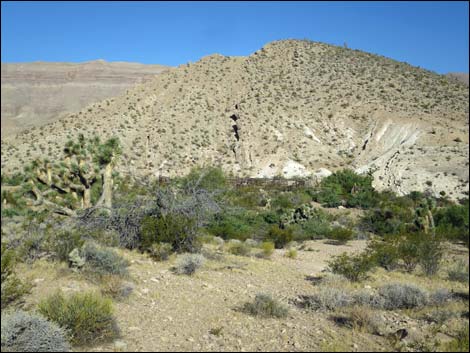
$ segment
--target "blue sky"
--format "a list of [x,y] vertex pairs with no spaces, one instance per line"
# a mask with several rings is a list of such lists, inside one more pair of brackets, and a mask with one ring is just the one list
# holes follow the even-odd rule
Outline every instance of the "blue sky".
[[382,55],[441,73],[452,72],[468,72],[469,58],[469,7],[468,2],[237,2],[95,2],[29,2],[1,1],[1,62],[53,61],[78,62],[98,59],[160,64],[173,66],[198,60],[203,56],[215,53],[226,55],[249,55],[270,41],[282,39],[307,39],[340,45],[346,42],[348,47]]

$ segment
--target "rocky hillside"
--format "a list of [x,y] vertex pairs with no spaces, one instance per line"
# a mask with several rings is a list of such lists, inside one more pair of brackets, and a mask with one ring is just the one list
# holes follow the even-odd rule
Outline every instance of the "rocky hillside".
[[363,52],[310,41],[285,40],[271,43],[247,57],[208,56],[195,63],[168,69],[149,81],[128,90],[121,96],[95,103],[80,112],[41,127],[22,132],[15,138],[2,138],[2,170],[7,171],[19,170],[25,161],[44,155],[56,156],[69,136],[82,132],[88,135],[117,136],[125,146],[120,171],[140,175],[177,175],[185,173],[194,165],[215,164],[234,174],[261,177],[286,176],[313,176],[348,167],[361,172],[373,171],[377,188],[405,193],[414,190],[430,189],[437,194],[446,194],[453,198],[468,194],[468,87],[441,75],[383,57]]
[[64,116],[68,113],[76,112],[94,102],[121,94],[128,88],[162,71],[166,67],[159,65],[147,65],[135,63],[117,62],[109,63],[101,60],[82,63],[58,63],[42,62],[13,64],[1,63],[1,120],[2,136],[18,133],[27,127],[40,126]]
[[464,73],[456,72],[454,73],[450,73],[446,74],[446,76],[464,84],[468,86],[469,84],[469,75],[468,73]]

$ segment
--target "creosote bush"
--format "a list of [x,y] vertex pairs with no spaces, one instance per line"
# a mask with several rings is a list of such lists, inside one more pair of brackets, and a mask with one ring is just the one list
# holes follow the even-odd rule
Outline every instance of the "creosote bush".
[[75,344],[80,344],[89,343],[101,340],[111,339],[117,336],[118,331],[113,314],[112,303],[110,299],[103,298],[101,295],[91,292],[85,293],[76,293],[66,297],[60,292],[59,292],[40,302],[38,307],[39,313],[48,319],[56,323],[67,331],[70,337],[71,342]]
[[359,281],[367,278],[367,273],[372,269],[374,265],[373,260],[369,255],[365,254],[348,255],[346,252],[340,255],[335,257],[330,261],[328,263],[328,267],[331,272],[337,274],[341,275],[352,281]]
[[2,352],[67,352],[71,349],[67,340],[65,331],[56,324],[47,320],[43,317],[36,314],[32,314],[21,311],[4,314],[2,312],[1,329],[1,348]]
[[350,240],[353,238],[353,232],[351,229],[342,227],[333,227],[328,234],[328,238],[335,240],[338,244],[345,244]]
[[292,241],[293,241],[293,229],[289,228],[282,229],[277,226],[272,226],[269,230],[266,239],[275,243],[275,247],[279,249],[284,247],[284,246]]
[[242,310],[252,315],[264,317],[275,317],[279,318],[286,317],[289,311],[288,307],[281,303],[275,299],[273,299],[271,295],[267,294],[257,294],[253,303],[245,303]]

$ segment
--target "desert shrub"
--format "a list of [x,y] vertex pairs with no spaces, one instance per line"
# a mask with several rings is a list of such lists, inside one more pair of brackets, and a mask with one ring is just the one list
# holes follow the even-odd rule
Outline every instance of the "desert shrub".
[[331,287],[327,286],[321,286],[314,294],[307,296],[301,296],[299,299],[299,304],[300,306],[308,309],[324,311],[327,310],[334,310],[341,307],[345,307],[350,305],[353,303],[353,299],[349,293],[344,290],[340,288]]
[[331,229],[332,230],[328,233],[327,237],[336,241],[337,244],[345,244],[350,240],[353,238],[353,232],[351,229],[342,227],[335,227]]
[[232,239],[228,244],[228,251],[232,254],[242,256],[246,256],[250,254],[250,246],[249,246],[245,243],[235,239]]
[[446,308],[442,309],[438,308],[425,313],[421,316],[421,318],[431,323],[436,323],[440,325],[444,324],[444,323],[450,319],[460,317],[460,312],[453,311]]
[[194,231],[195,221],[192,219],[183,215],[177,214],[167,214],[156,217],[152,216],[147,216],[142,220],[141,246],[141,250],[146,251],[151,248],[154,243],[160,243],[162,242],[171,244],[174,251],[179,252],[193,252],[198,247],[197,242],[196,235]]
[[454,339],[451,341],[443,345],[442,350],[442,351],[447,352],[469,352],[469,326],[467,322],[457,333]]
[[407,231],[407,225],[413,221],[413,213],[407,204],[404,205],[400,203],[389,202],[385,202],[375,209],[368,210],[361,220],[361,227],[365,230],[381,236],[398,234]]
[[459,260],[461,261],[456,262],[447,272],[449,280],[453,281],[464,282],[469,282],[469,264],[464,262],[465,261]]
[[244,303],[243,310],[248,313],[255,316],[268,317],[275,317],[279,318],[286,317],[288,313],[288,307],[282,304],[278,301],[268,294],[257,294],[253,303]]
[[422,242],[420,233],[409,233],[397,239],[397,249],[399,257],[403,262],[406,271],[411,272],[415,269],[419,262],[420,251],[420,247]]
[[113,250],[108,248],[101,247],[91,242],[87,242],[80,251],[80,255],[84,258],[85,262],[84,268],[86,271],[100,275],[111,274],[125,276],[128,274],[128,269],[129,263]]
[[276,197],[272,199],[271,204],[271,208],[275,210],[282,209],[289,209],[294,208],[294,204],[289,194],[283,193],[276,195]]
[[12,250],[8,250],[6,244],[2,242],[1,245],[1,308],[2,310],[10,304],[18,300],[26,294],[30,292],[31,287],[32,286],[20,280],[16,275],[14,271],[15,260],[15,252]]
[[379,288],[379,294],[383,297],[384,301],[384,308],[389,310],[400,309],[410,309],[418,307],[422,307],[428,303],[428,293],[420,288],[414,285],[406,284],[397,284],[390,284],[383,286]]
[[369,307],[377,309],[380,309],[384,307],[385,303],[385,301],[383,297],[369,291],[364,290],[360,290],[360,291],[354,293],[353,296],[353,302],[357,305],[365,307]]
[[440,240],[431,236],[421,242],[419,246],[418,257],[418,261],[423,271],[426,276],[430,276],[435,275],[438,271],[440,267],[440,263],[443,255],[443,251],[442,249]]
[[270,258],[273,253],[275,248],[275,244],[273,242],[269,242],[262,242],[260,246],[261,250],[261,256],[265,258]]
[[451,300],[453,296],[451,292],[448,289],[442,288],[430,293],[429,298],[429,304],[437,306],[440,306],[446,303]]
[[289,258],[294,259],[297,257],[297,250],[294,248],[290,248],[286,250],[285,256]]
[[231,239],[237,239],[243,241],[249,238],[257,238],[263,231],[266,225],[266,224],[262,216],[245,210],[228,210],[228,211],[215,215],[215,216],[207,228],[210,233],[226,240]]
[[363,254],[349,255],[346,253],[344,253],[335,257],[330,261],[328,263],[328,269],[333,273],[341,275],[352,281],[359,281],[367,278],[367,273],[372,269],[374,265],[373,258],[369,255],[365,253]]
[[191,275],[195,273],[204,263],[206,259],[202,255],[198,254],[183,254],[178,260],[178,262],[175,268],[175,272],[178,274],[182,274]]
[[181,179],[181,183],[183,188],[192,188],[196,187],[201,188],[207,190],[214,190],[223,189],[227,186],[227,181],[225,176],[221,168],[217,167],[194,167],[186,176]]
[[308,219],[300,223],[295,225],[294,230],[294,236],[295,240],[307,240],[322,239],[330,233],[331,227],[331,217],[325,212],[320,209],[315,209],[314,213],[310,215]]
[[320,184],[320,191],[314,195],[315,200],[327,207],[336,207],[342,204],[348,207],[370,208],[376,205],[379,200],[379,196],[372,186],[373,177],[370,175],[362,176],[357,174],[351,170],[341,170],[343,171],[338,171],[323,179]]
[[131,283],[123,281],[122,277],[115,275],[105,275],[101,277],[100,286],[101,294],[106,297],[110,297],[114,299],[119,300],[126,298],[131,294],[133,290],[133,286]]
[[286,228],[282,229],[277,226],[271,226],[268,231],[267,235],[266,236],[266,240],[268,240],[274,242],[275,246],[275,248],[282,248],[287,244],[293,241],[293,232],[291,228]]
[[398,267],[399,255],[397,247],[393,240],[386,241],[373,241],[369,244],[367,249],[376,265],[382,267],[388,271],[392,271]]
[[148,251],[149,255],[153,260],[158,261],[164,261],[168,259],[172,252],[173,248],[171,244],[167,243],[154,243],[149,249]]
[[1,348],[2,352],[67,352],[71,349],[67,340],[65,331],[56,324],[48,321],[44,318],[35,314],[31,314],[21,311],[4,314],[2,312],[1,329]]
[[69,258],[69,255],[72,250],[76,248],[80,248],[83,246],[84,242],[79,232],[69,231],[62,231],[57,234],[52,241],[52,249],[54,252],[57,259],[61,261],[67,262]]
[[71,342],[75,344],[82,344],[115,337],[117,334],[117,327],[113,315],[112,303],[110,299],[105,299],[101,295],[94,293],[76,293],[66,297],[60,292],[59,292],[40,302],[38,307],[39,313],[48,319],[56,323],[67,331],[70,337]]
[[383,326],[383,322],[378,314],[372,311],[366,307],[358,306],[354,306],[350,308],[345,308],[341,310],[341,313],[332,316],[331,319],[338,324],[353,329],[374,334],[380,334]]
[[463,241],[469,247],[469,200],[468,198],[459,205],[452,205],[443,208],[436,211],[434,218],[436,229],[436,233],[450,240],[454,240]]

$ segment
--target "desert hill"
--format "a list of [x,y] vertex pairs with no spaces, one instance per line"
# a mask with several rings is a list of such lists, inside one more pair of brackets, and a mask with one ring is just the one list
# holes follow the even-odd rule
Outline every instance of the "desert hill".
[[467,85],[468,87],[469,83],[469,74],[467,73],[456,72],[452,73],[449,73],[445,75],[457,81]]
[[159,65],[147,65],[135,63],[117,62],[106,62],[102,60],[80,63],[57,63],[45,62],[23,63],[1,63],[1,118],[2,136],[18,133],[27,127],[40,126],[60,118],[68,113],[76,112],[94,102],[121,94],[128,88],[163,71],[166,67]]
[[456,198],[468,193],[468,87],[444,76],[383,57],[355,50],[304,40],[284,40],[271,43],[247,57],[208,56],[195,63],[168,69],[144,83],[128,89],[124,94],[92,104],[80,111],[41,127],[34,127],[15,136],[2,138],[2,170],[17,171],[27,161],[46,154],[54,159],[60,152],[66,140],[81,132],[87,135],[98,134],[104,138],[114,135],[119,137],[124,147],[119,169],[132,175],[171,176],[187,173],[194,165],[215,164],[237,175],[260,177],[275,177],[315,176],[348,167],[360,172],[373,171],[377,189],[391,189],[399,193],[427,189]]

